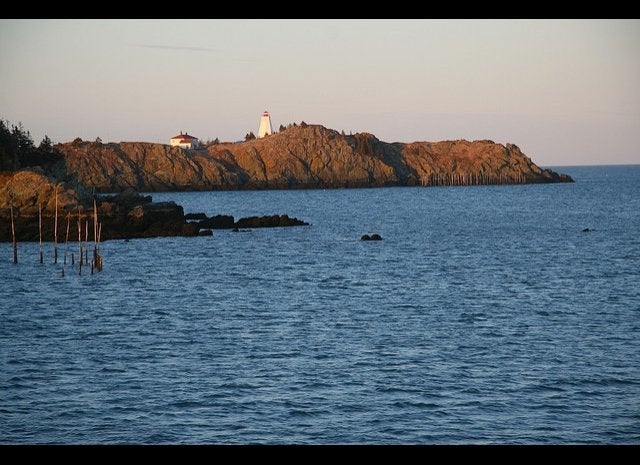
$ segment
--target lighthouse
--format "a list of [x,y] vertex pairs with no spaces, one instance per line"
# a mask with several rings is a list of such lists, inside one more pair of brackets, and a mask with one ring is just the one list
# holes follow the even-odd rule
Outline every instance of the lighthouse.
[[262,138],[268,135],[272,135],[272,128],[269,113],[265,110],[261,117],[260,124],[258,134],[258,138]]

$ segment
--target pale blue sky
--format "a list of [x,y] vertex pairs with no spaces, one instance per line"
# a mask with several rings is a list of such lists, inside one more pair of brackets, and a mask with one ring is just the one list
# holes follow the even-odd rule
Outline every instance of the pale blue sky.
[[540,165],[640,163],[640,20],[0,20],[0,118],[23,123],[38,142],[46,132],[55,142],[101,137],[105,141],[144,141],[168,143],[168,138],[183,130],[203,139],[239,140],[249,131],[256,132],[262,110],[270,110],[274,126],[302,120],[349,132],[371,132],[384,141],[483,139],[515,143]]

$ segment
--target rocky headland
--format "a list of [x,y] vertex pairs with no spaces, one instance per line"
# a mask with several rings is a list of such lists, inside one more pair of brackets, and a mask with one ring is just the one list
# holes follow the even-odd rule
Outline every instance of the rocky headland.
[[108,143],[75,141],[54,146],[64,159],[67,174],[76,176],[81,183],[100,192],[118,192],[130,188],[140,191],[215,190],[368,187],[458,184],[488,184],[573,182],[569,176],[541,169],[514,144],[501,145],[488,140],[470,141],[463,140],[436,142],[386,143],[367,133],[345,135],[322,126],[301,124],[264,138],[238,143],[216,144],[200,150],[187,150],[162,144],[135,142]]
[[[229,229],[294,226],[307,225],[302,221],[284,214],[236,219],[229,215],[207,216],[203,214],[185,215],[182,207],[173,202],[153,202],[151,197],[140,195],[136,191],[216,190],[366,187],[466,184],[489,184],[573,182],[569,176],[541,169],[514,144],[504,145],[485,140],[471,142],[464,140],[438,142],[386,143],[367,133],[348,135],[317,125],[299,124],[264,138],[237,143],[222,143],[195,150],[185,150],[167,145],[137,142],[110,143],[75,141],[53,146],[45,139],[36,149],[27,131],[14,126],[11,132],[3,122],[0,126],[0,218],[0,241],[12,240],[11,217],[12,209],[16,235],[20,241],[39,241],[40,210],[43,218],[42,229],[44,241],[53,240],[54,218],[57,202],[58,214],[58,241],[63,240],[66,233],[67,220],[74,225],[91,223],[95,199],[99,221],[102,225],[101,240],[144,237],[209,235],[212,229]],[[97,195],[97,193],[118,193],[114,195]]]

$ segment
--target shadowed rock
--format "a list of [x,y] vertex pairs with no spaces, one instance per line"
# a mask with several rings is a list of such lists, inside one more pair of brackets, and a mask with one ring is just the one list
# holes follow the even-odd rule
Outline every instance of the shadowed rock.
[[206,214],[204,213],[189,213],[185,215],[185,219],[188,220],[202,220],[207,218]]
[[250,217],[242,218],[235,223],[235,228],[252,228],[275,227],[305,226],[310,224],[296,218],[291,218],[287,215],[271,215],[273,216]]
[[201,228],[216,229],[229,229],[234,227],[234,217],[229,215],[217,215],[208,219],[205,215],[205,218],[198,222],[198,226]]

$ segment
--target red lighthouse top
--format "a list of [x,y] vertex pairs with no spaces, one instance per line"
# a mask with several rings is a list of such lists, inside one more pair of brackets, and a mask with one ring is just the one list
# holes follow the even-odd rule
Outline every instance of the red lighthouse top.
[[265,110],[262,116],[269,116],[269,115],[268,111]]

